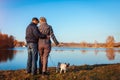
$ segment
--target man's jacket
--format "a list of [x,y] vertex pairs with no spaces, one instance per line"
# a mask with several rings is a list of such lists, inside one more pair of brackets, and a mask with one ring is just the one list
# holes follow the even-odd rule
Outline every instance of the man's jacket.
[[30,23],[26,29],[26,37],[25,38],[27,43],[38,43],[38,39],[41,38],[46,38],[46,35],[42,35],[39,31],[37,25],[33,23]]

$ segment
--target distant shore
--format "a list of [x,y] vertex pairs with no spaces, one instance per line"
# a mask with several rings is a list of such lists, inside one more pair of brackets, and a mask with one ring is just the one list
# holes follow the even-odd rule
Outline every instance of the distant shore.
[[[60,43],[60,45],[58,46],[63,47],[69,47],[82,48],[120,48],[120,42],[116,43],[112,44],[114,45],[108,47],[105,43],[100,43],[94,44],[96,43]],[[27,45],[23,42],[18,42],[16,46],[12,47],[0,47],[0,50],[5,49],[13,48],[18,47],[27,47]],[[54,48],[56,46],[53,42],[52,45]]]
[[[88,43],[82,42],[84,43],[61,43],[60,46],[65,47],[75,47],[88,48],[86,47],[91,48],[120,48],[120,42],[116,43],[115,43],[111,46],[108,47],[105,43],[96,43],[98,44],[92,43]],[[52,44],[52,46],[57,46],[54,44]]]
[[25,69],[19,70],[1,70],[0,73],[0,80],[120,80],[120,63],[115,63],[117,64],[109,64],[93,65],[86,65],[74,66],[70,66],[68,69],[67,73],[64,74],[63,72],[63,74],[57,73],[55,71],[56,68],[54,67],[49,67],[48,70],[50,73],[50,75],[48,76],[43,76],[39,74],[34,76],[31,75],[26,73]]

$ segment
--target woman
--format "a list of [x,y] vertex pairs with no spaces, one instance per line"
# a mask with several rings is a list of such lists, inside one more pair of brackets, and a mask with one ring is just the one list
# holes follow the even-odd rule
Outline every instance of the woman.
[[42,34],[49,36],[50,36],[50,38],[45,38],[47,39],[40,39],[39,37],[38,47],[40,55],[39,68],[39,73],[45,75],[49,74],[47,72],[48,57],[51,50],[51,40],[49,39],[52,38],[55,44],[58,45],[59,43],[56,38],[53,32],[53,30],[51,26],[47,24],[47,21],[45,17],[41,17],[40,19],[40,23],[39,30]]

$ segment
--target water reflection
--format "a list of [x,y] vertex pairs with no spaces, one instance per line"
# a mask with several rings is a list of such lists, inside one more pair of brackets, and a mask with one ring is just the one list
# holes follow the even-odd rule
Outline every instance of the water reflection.
[[107,59],[110,60],[114,60],[115,58],[115,54],[116,52],[120,53],[120,49],[110,48],[80,48],[75,50],[73,49],[69,50],[69,49],[64,50],[66,49],[55,49],[55,51],[60,52],[69,51],[73,52],[77,50],[80,50],[80,53],[85,54],[89,54],[90,51],[93,51],[95,54],[96,55],[100,52],[105,52],[106,54]]
[[97,55],[99,51],[96,47],[95,49],[94,52],[95,50],[95,55]]
[[13,60],[14,57],[17,52],[16,50],[0,50],[0,64],[1,62],[5,62],[9,60],[11,60],[9,61]]
[[[120,53],[120,50],[119,49],[117,50],[113,48],[106,48],[105,50],[101,50],[97,48],[93,49],[93,50],[96,56],[99,52],[106,52],[106,56],[108,59],[109,60],[114,60],[115,58],[115,54],[116,52]],[[81,53],[86,53],[92,51],[90,50],[83,49],[82,51],[81,49]]]
[[69,48],[65,49],[63,48],[59,48],[61,49],[57,48],[56,50],[55,48],[55,51],[64,53],[64,51],[70,51],[72,53],[77,50],[80,50],[80,53],[85,54],[89,54],[91,50],[93,54],[94,53],[96,55],[98,55],[99,51],[101,54],[101,52],[106,53],[106,56],[108,60],[114,60],[115,58],[115,54],[116,52],[120,53],[120,49],[118,48],[119,49],[111,48],[75,48],[77,49],[71,48],[73,49]]
[[[52,48],[52,50],[50,54],[48,66],[56,66],[52,64],[53,61],[53,63],[57,64],[59,62],[69,62],[72,66],[73,64],[75,65],[90,64],[90,65],[95,64],[99,64],[120,63],[120,48],[78,48],[62,47],[56,47]],[[15,69],[19,69],[24,68],[26,67],[27,59],[27,48],[13,48],[15,49],[5,50],[0,50],[0,70]],[[50,60],[52,59],[52,61]],[[50,58],[51,56],[51,59]]]
[[85,54],[87,51],[88,50],[83,50],[85,49],[81,50],[81,53]]
[[[115,58],[115,52],[116,52],[120,53],[120,50],[116,50],[113,48],[106,48],[106,50],[99,50],[98,48],[94,48],[93,50],[96,56],[98,53],[99,52],[106,52],[106,56],[108,59],[109,60],[114,60]],[[91,51],[92,50],[88,50],[85,49],[81,50],[81,54],[82,52],[83,54]]]
[[[74,53],[74,51],[78,50],[82,51],[79,53],[85,54],[89,54],[91,50],[92,51],[93,51],[96,56],[98,56],[96,55],[100,52],[106,52],[106,56],[108,59],[109,60],[114,60],[115,58],[115,52],[116,52],[120,53],[120,49],[117,49],[117,50],[113,48],[102,49],[96,48],[91,49],[89,48],[73,48],[71,49],[67,48],[69,49],[62,48],[58,48],[54,50],[57,52],[59,52],[63,53],[65,51],[72,51],[70,52]],[[13,60],[13,59],[16,54],[16,53],[20,52],[21,54],[24,50],[25,49],[19,50],[14,49],[12,50],[0,50],[0,64],[1,62],[5,62],[9,60],[11,60],[9,61]]]
[[115,58],[115,50],[113,48],[110,48],[106,49],[106,55],[109,60],[114,60]]
[[[66,48],[68,49],[64,48],[56,48],[55,51],[64,53],[64,51],[71,51],[69,52],[74,53],[74,51],[80,50],[80,53],[85,54],[89,54],[90,52],[93,53],[97,56],[99,52],[102,53],[100,52],[107,53],[105,54],[108,60],[114,60],[115,58],[115,54],[116,52],[120,53],[120,49],[118,48]],[[91,52],[91,51],[92,51],[93,52]]]

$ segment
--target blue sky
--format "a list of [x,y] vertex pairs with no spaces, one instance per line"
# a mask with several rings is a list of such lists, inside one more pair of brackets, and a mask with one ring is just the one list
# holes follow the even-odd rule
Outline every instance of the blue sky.
[[96,40],[99,42],[105,42],[107,37],[110,35],[114,36],[116,42],[120,42],[120,0],[0,0],[0,30],[4,33],[15,36],[16,39],[21,41],[25,41],[25,31],[27,26],[31,21],[32,17],[36,17],[40,18],[42,16],[46,17],[48,22],[48,24],[52,25],[54,32],[59,42],[80,42],[84,41],[89,42],[93,42]]

